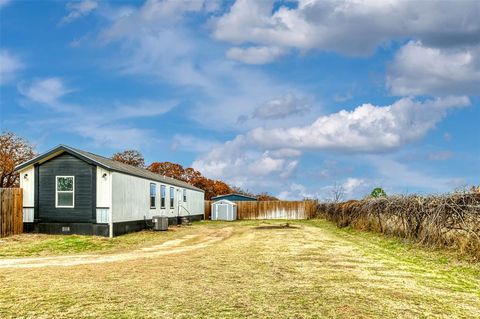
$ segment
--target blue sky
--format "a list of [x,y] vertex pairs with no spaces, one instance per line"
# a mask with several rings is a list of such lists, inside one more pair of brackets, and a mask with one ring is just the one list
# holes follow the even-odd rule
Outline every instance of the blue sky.
[[52,1],[0,1],[0,75],[1,129],[15,132],[31,141],[40,153],[58,144],[67,144],[106,156],[123,149],[139,149],[148,161],[170,161],[197,168],[205,175],[256,192],[266,191],[285,199],[308,197],[329,198],[334,184],[343,187],[347,197],[362,197],[379,185],[389,193],[433,193],[450,191],[460,186],[480,184],[480,104],[480,5],[479,1],[441,2],[372,1],[193,1],[99,2],[92,0],[76,2]]

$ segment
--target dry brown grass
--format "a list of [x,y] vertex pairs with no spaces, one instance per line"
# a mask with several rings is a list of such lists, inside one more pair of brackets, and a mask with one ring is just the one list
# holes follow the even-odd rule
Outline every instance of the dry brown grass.
[[420,196],[416,195],[383,197],[379,198],[369,198],[359,201],[353,200],[342,203],[323,203],[318,205],[318,215],[336,223],[340,227],[351,226],[357,229],[375,231],[407,239],[428,246],[445,247],[457,250],[464,254],[480,259],[480,193],[474,193],[466,191],[443,195]]
[[274,221],[266,224],[259,221],[224,223],[202,223],[175,233],[167,239],[174,240],[189,234],[197,235],[184,245],[198,243],[227,227],[234,229],[231,236],[219,236],[224,239],[196,249],[158,256],[138,258],[124,261],[64,267],[60,266],[25,269],[0,269],[0,318],[277,318],[410,318],[427,317],[450,318],[472,318],[480,316],[480,266],[452,259],[442,253],[427,252],[396,241],[371,234],[338,229],[323,220],[290,222],[299,228],[273,228],[256,229],[256,227],[280,224]]

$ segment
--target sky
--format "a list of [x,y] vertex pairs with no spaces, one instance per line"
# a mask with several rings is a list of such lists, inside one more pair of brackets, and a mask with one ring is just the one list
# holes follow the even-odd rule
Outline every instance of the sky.
[[12,131],[33,143],[38,152],[44,152],[61,143],[106,156],[125,149],[137,149],[143,153],[147,162],[168,161],[196,168],[208,177],[222,180],[255,193],[268,192],[283,199],[331,198],[333,189],[342,187],[346,198],[362,198],[375,187],[383,187],[388,194],[441,193],[480,183],[480,1],[314,1],[259,1],[247,0],[225,1],[16,1],[0,0],[0,123],[2,131]]

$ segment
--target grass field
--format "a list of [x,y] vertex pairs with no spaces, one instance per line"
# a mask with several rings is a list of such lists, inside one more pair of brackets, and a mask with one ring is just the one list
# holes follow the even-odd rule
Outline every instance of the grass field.
[[0,318],[219,318],[436,318],[480,318],[480,264],[460,259],[453,252],[431,251],[376,234],[338,228],[322,220],[292,222],[293,228],[276,228],[280,221],[265,222],[255,221],[229,223],[213,222],[196,223],[192,226],[162,233],[144,232],[119,237],[112,240],[78,236],[65,236],[23,235],[0,242]]

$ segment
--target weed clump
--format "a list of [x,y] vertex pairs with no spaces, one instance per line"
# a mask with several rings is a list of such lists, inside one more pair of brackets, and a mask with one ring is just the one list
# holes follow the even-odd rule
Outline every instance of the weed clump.
[[320,203],[317,207],[317,216],[326,218],[340,227],[350,226],[357,229],[375,231],[407,239],[426,245],[454,248],[462,254],[469,254],[480,260],[480,193],[471,191],[460,191],[451,194],[423,196],[417,195],[402,195],[374,198],[370,197],[362,200],[352,200],[340,203]]

